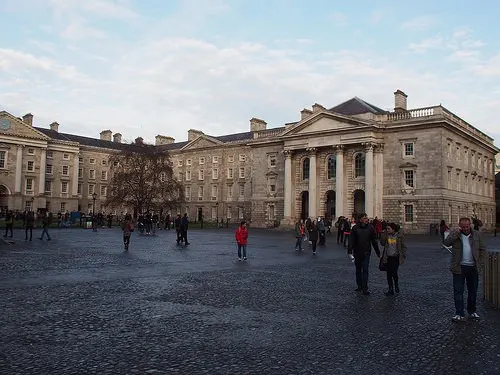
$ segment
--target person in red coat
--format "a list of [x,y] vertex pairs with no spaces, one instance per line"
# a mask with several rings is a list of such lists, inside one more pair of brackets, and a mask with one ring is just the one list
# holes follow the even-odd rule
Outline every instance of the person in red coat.
[[246,226],[246,222],[242,221],[235,234],[236,240],[238,247],[238,260],[241,261],[242,259],[242,254],[243,256],[243,260],[246,261],[247,259],[246,253],[246,249],[248,237],[248,230]]

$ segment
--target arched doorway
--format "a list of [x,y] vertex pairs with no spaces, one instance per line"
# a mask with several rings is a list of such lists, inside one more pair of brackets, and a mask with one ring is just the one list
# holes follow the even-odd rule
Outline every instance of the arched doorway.
[[8,210],[8,203],[9,191],[6,186],[2,185],[0,185],[0,214],[2,214],[6,211]]
[[362,190],[357,190],[353,191],[354,205],[354,216],[357,218],[360,214],[365,212],[365,192]]
[[306,220],[309,216],[309,210],[308,212],[309,206],[309,192],[307,191],[302,191],[301,194],[301,216],[300,214],[301,219]]
[[326,192],[326,201],[325,214],[325,218],[333,220],[336,216],[336,208],[335,191],[331,190],[330,190]]

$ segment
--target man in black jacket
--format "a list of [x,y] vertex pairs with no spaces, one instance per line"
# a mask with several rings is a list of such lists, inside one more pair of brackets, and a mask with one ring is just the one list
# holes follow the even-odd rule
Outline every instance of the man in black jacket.
[[371,247],[373,246],[378,257],[380,258],[380,252],[377,241],[376,232],[372,225],[370,225],[366,214],[361,214],[358,223],[351,231],[349,238],[349,244],[348,253],[354,255],[354,261],[356,268],[356,272],[357,292],[362,291],[364,295],[369,295],[370,293],[368,289],[368,278],[369,264],[371,253]]

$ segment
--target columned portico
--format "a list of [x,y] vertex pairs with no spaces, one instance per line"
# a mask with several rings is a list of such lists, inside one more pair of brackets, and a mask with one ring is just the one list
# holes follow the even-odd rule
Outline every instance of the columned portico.
[[307,150],[309,154],[310,167],[309,174],[309,217],[313,218],[317,218],[317,208],[318,204],[317,199],[317,180],[316,175],[317,177],[316,156],[316,148],[308,148]]
[[292,151],[288,150],[284,150],[285,161],[284,182],[284,220],[285,224],[293,224],[294,221],[292,217],[292,158]]
[[379,144],[375,150],[375,168],[376,172],[375,179],[375,209],[374,216],[378,216],[379,218],[383,217],[383,178],[384,174],[383,167],[384,161],[383,154],[384,148],[383,144]]
[[335,146],[336,156],[336,183],[335,192],[336,198],[335,196],[336,202],[336,215],[337,217],[345,215],[344,208],[344,146],[342,145]]
[[370,218],[374,217],[374,190],[375,186],[374,181],[374,145],[371,143],[364,143],[365,149],[365,208],[367,216]]
[[15,187],[14,192],[17,193],[21,193],[22,172],[23,172],[22,164],[23,156],[23,147],[25,146],[19,145],[17,147],[16,163],[15,180]]

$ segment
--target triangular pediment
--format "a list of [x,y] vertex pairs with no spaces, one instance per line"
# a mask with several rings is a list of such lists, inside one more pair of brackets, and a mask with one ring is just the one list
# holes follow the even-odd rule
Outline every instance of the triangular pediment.
[[224,143],[212,137],[204,134],[199,136],[195,139],[186,144],[181,150],[189,150],[203,148],[218,146]]
[[36,129],[32,126],[25,123],[21,120],[4,111],[0,111],[0,136],[9,136],[18,137],[41,140],[47,141],[51,139]]
[[322,112],[300,122],[285,132],[283,136],[299,135],[306,134],[319,134],[331,131],[355,128],[360,125],[360,121],[330,113]]

